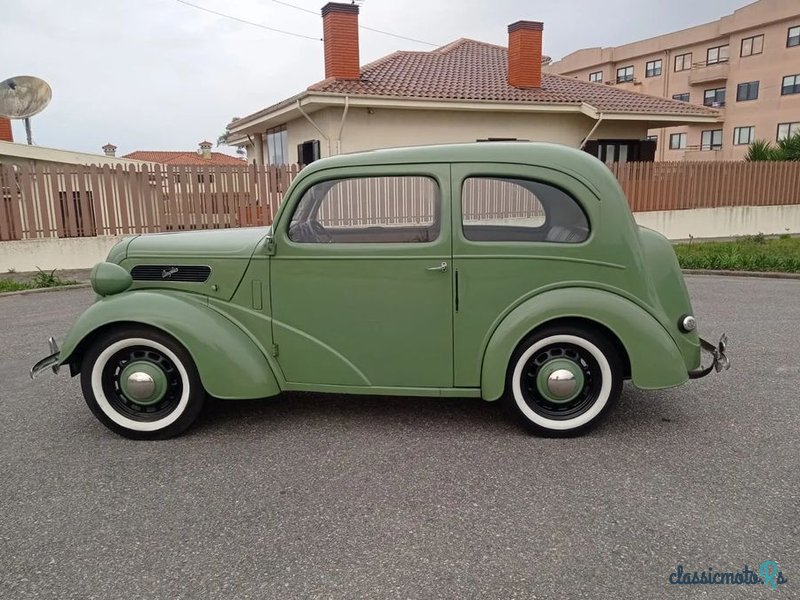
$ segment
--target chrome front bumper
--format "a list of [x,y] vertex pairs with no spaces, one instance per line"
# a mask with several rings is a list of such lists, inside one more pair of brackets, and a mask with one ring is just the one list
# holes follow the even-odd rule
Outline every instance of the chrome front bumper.
[[727,346],[727,337],[724,333],[716,346],[700,337],[701,349],[712,355],[713,360],[711,364],[706,367],[700,367],[688,373],[690,379],[695,379],[707,376],[713,370],[719,372],[730,368],[730,362],[725,353]]
[[54,337],[49,337],[48,342],[50,348],[51,354],[40,360],[30,369],[30,376],[32,380],[35,377],[42,371],[50,367],[54,373],[58,373],[60,367],[59,363],[60,351]]

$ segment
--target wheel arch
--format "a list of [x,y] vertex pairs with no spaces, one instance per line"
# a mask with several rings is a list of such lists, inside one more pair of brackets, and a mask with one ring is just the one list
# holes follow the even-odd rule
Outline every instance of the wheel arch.
[[626,379],[631,378],[631,371],[630,358],[624,345],[616,334],[604,324],[596,320],[580,316],[570,316],[566,317],[557,317],[542,323],[537,326],[524,337],[519,342],[512,351],[512,355],[532,337],[537,335],[542,331],[549,328],[562,328],[573,327],[594,332],[610,342],[614,347],[622,361],[623,372]]
[[626,373],[637,387],[644,389],[656,389],[677,386],[688,380],[686,365],[675,342],[660,323],[653,316],[631,301],[611,292],[590,288],[564,288],[543,293],[528,299],[508,313],[495,329],[485,347],[481,372],[481,396],[487,400],[498,400],[505,391],[509,362],[515,350],[527,339],[543,328],[561,324],[579,325],[600,333],[616,346],[626,363]]
[[68,364],[73,377],[79,372],[83,355],[93,342],[108,331],[124,327],[143,327],[157,330],[170,336],[186,349],[196,366],[203,386],[211,396],[226,399],[238,399],[268,397],[280,393],[280,387],[266,356],[253,339],[235,324],[190,295],[174,295],[155,292],[135,291],[103,298],[86,310],[67,334],[59,359],[59,364]]

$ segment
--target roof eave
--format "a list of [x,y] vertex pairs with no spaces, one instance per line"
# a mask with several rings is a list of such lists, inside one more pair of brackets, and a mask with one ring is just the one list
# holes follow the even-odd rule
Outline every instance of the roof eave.
[[718,114],[705,115],[699,114],[692,115],[665,113],[638,113],[616,112],[602,112],[603,120],[610,120],[633,121],[644,121],[662,123],[687,124],[696,123],[717,123],[722,121],[722,117]]
[[602,115],[603,120],[644,121],[682,124],[691,123],[713,123],[719,120],[719,115],[682,115],[674,114],[611,112],[603,111],[585,102],[554,103],[514,102],[487,100],[462,100],[366,95],[355,95],[327,92],[306,92],[281,103],[272,111],[261,111],[228,124],[230,135],[228,141],[230,145],[247,145],[249,135],[265,132],[268,128],[280,125],[302,116],[298,105],[308,114],[329,106],[343,106],[347,99],[351,108],[360,107],[423,110],[439,110],[513,112],[563,113],[583,114],[596,120]]

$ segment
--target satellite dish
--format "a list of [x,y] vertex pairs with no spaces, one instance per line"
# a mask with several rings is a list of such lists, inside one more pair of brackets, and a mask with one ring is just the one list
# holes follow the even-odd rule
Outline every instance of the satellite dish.
[[0,115],[12,119],[24,119],[28,144],[32,144],[30,122],[30,117],[39,113],[48,105],[52,97],[52,90],[48,83],[39,78],[31,76],[16,76],[0,82]]

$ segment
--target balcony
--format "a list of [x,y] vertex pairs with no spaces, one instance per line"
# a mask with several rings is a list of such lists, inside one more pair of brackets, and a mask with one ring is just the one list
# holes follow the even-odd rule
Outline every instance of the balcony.
[[688,161],[716,161],[721,160],[721,147],[716,147],[712,148],[707,146],[694,145],[696,146],[687,146],[683,156],[683,160]]
[[704,62],[694,63],[689,74],[689,84],[694,85],[727,80],[729,73],[729,64],[727,60],[723,62],[709,63]]

